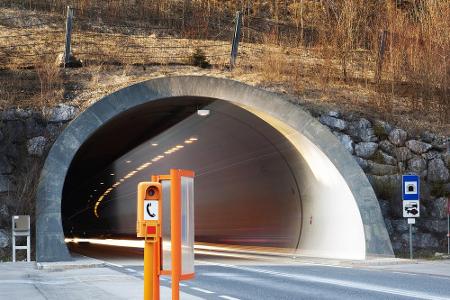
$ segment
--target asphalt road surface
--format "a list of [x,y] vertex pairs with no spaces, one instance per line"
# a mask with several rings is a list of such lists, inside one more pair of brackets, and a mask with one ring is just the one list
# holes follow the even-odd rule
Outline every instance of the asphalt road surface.
[[[450,277],[414,273],[410,271],[406,273],[375,269],[313,264],[302,261],[284,258],[268,259],[238,255],[213,253],[196,255],[196,279],[182,282],[181,291],[206,299],[275,299],[279,300],[286,299],[450,299]],[[110,263],[110,267],[137,277],[143,277],[143,249],[137,249],[86,244],[75,246],[74,251],[92,257],[104,260]],[[161,285],[170,287],[170,277],[162,277]]]

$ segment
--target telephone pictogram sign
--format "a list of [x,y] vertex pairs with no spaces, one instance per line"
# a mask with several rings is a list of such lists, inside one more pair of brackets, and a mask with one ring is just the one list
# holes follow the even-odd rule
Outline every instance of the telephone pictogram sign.
[[159,219],[158,216],[158,201],[156,200],[144,200],[144,220],[149,221],[156,221]]

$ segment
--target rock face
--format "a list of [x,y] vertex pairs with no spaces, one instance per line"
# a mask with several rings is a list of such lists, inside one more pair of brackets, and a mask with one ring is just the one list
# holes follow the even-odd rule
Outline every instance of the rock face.
[[394,150],[394,153],[397,160],[401,162],[404,162],[412,157],[411,151],[406,147],[399,147]]
[[356,121],[351,122],[348,129],[348,133],[355,138],[356,141],[361,142],[359,141],[366,142],[374,142],[378,140],[374,133],[374,129],[372,127],[371,122],[364,118],[361,118]]
[[[34,179],[37,176],[39,176],[40,170],[35,168],[45,159],[45,151],[57,137],[64,127],[66,123],[78,113],[78,109],[73,106],[63,104],[53,108],[47,108],[42,110],[20,109],[14,109],[0,110],[0,261],[9,259],[10,255],[10,249],[4,247],[10,247],[11,242],[9,229],[11,225],[11,213],[17,209],[16,205],[22,205],[22,202],[16,200],[21,196],[17,192],[30,188],[25,186],[24,178]],[[32,213],[32,211],[21,211],[21,213],[28,214]]]
[[5,156],[1,156],[0,159],[0,174],[11,174],[12,170],[12,166],[7,157]]
[[430,215],[433,217],[437,219],[443,219],[447,217],[447,200],[445,197],[441,197],[430,201],[429,207],[430,209]]
[[4,226],[7,224],[10,217],[9,212],[8,205],[7,207],[6,203],[0,203],[0,227]]
[[77,115],[79,111],[76,107],[64,104],[61,104],[57,106],[56,107],[47,109],[46,112],[49,116],[48,121],[54,123],[56,123],[67,122],[71,120]]
[[0,175],[0,193],[11,192],[16,190],[15,186],[10,175]]
[[[403,216],[401,196],[401,175],[406,174],[418,174],[421,178],[421,215],[418,225],[414,227],[415,235],[415,247],[422,250],[437,251],[447,251],[441,248],[444,244],[446,226],[447,200],[446,195],[450,194],[449,170],[450,158],[449,137],[442,137],[426,131],[420,137],[408,136],[407,132],[399,127],[394,129],[388,123],[380,120],[372,120],[350,116],[346,119],[342,114],[329,113],[323,115],[334,119],[322,119],[322,123],[328,126],[348,151],[353,154],[356,161],[366,174],[379,200],[380,208],[395,252],[400,253],[406,252],[409,246],[408,225]],[[342,119],[346,123],[342,123],[335,119]]]
[[325,125],[326,125],[331,128],[341,130],[343,130],[347,128],[347,122],[343,120],[335,118],[336,117],[327,116],[323,116],[320,118],[320,122]]
[[368,161],[368,171],[370,174],[379,175],[389,175],[396,174],[398,171],[398,167],[390,165],[380,164],[370,161]]
[[355,154],[360,157],[365,158],[370,158],[375,153],[378,148],[378,144],[373,142],[362,142],[355,145]]
[[0,229],[0,248],[5,248],[9,246],[10,242],[10,237],[9,233],[5,230],[4,229]]
[[435,249],[439,247],[439,241],[432,234],[428,233],[423,233],[419,234],[415,234],[413,240],[415,247],[425,249]]
[[390,165],[397,165],[397,160],[393,157],[380,150],[378,150],[375,155],[376,156],[377,156],[381,163],[387,164]]
[[35,156],[42,156],[42,155],[44,152],[47,141],[47,140],[45,137],[41,136],[33,138],[27,141],[27,149],[29,154]]
[[406,147],[407,147],[413,152],[417,154],[421,154],[426,152],[430,150],[432,147],[432,145],[420,141],[414,140],[410,140],[406,142]]
[[428,165],[428,179],[430,182],[439,183],[444,183],[448,181],[449,179],[449,171],[442,159],[436,158],[432,160],[431,160]]
[[421,174],[423,171],[427,169],[427,164],[426,160],[421,157],[417,157],[419,156],[415,157],[414,157],[408,161],[408,170],[412,172],[417,174]]
[[402,146],[404,145],[407,138],[407,132],[401,129],[397,128],[395,129],[393,129],[389,134],[389,141],[393,144],[397,146]]
[[387,140],[382,140],[379,144],[380,149],[386,153],[392,156],[393,155],[396,148],[394,144],[393,144]]

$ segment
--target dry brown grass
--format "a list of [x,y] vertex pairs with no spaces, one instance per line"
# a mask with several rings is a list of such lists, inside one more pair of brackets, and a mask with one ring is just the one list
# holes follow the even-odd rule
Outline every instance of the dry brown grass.
[[[164,66],[185,64],[196,46],[202,47],[215,67],[223,66],[228,62],[230,21],[237,9],[244,12],[243,40],[247,42],[261,41],[261,44],[245,43],[241,45],[238,60],[241,70],[257,73],[263,86],[282,85],[291,92],[306,98],[318,99],[322,102],[360,111],[371,111],[382,116],[388,114],[412,120],[428,118],[435,128],[448,128],[450,118],[449,87],[450,64],[448,54],[450,50],[450,1],[413,0],[401,1],[328,0],[244,1],[168,0],[127,2],[116,0],[101,1],[97,0],[69,1],[42,0],[38,1],[0,1],[0,5],[9,6],[13,4],[40,11],[45,18],[53,20],[54,26],[32,29],[36,42],[44,40],[34,51],[40,54],[52,48],[61,54],[63,45],[60,41],[55,48],[54,41],[62,40],[61,32],[53,33],[52,39],[50,31],[62,27],[65,5],[71,4],[76,7],[76,25],[73,41],[75,54],[92,66],[110,64],[122,65],[125,69],[132,65],[146,65],[159,64]],[[380,34],[385,30],[387,35],[380,82],[375,81],[375,72],[379,60]],[[9,53],[5,66],[24,66],[23,57],[14,58],[14,53],[27,50],[19,48]],[[0,28],[0,35],[24,30],[11,26]],[[147,26],[171,27],[169,30],[157,31],[152,35],[152,30],[139,30]],[[215,45],[221,42],[206,39],[214,36],[224,39],[225,45]],[[30,10],[21,10],[21,14],[26,15]],[[40,15],[33,11],[33,19]],[[38,95],[45,95],[47,91],[40,91]],[[185,48],[172,48],[181,45]]]
[[41,107],[50,106],[54,105],[60,101],[61,101],[63,94],[63,83],[62,72],[60,66],[60,61],[53,59],[41,59],[36,65],[35,69],[39,80],[40,90],[40,94],[36,102],[37,105]]

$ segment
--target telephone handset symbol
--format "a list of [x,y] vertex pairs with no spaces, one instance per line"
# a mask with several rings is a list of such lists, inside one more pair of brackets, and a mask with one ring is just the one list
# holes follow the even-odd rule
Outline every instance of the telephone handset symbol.
[[154,218],[156,215],[155,213],[151,213],[150,209],[151,203],[149,202],[146,207],[147,212],[150,217]]

